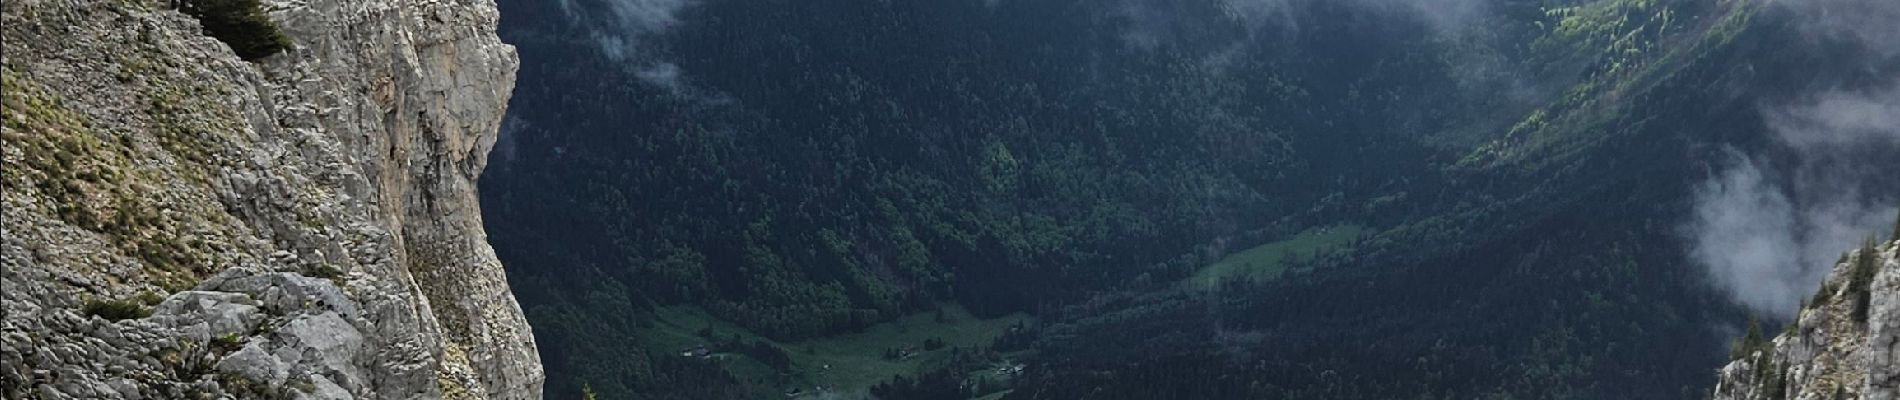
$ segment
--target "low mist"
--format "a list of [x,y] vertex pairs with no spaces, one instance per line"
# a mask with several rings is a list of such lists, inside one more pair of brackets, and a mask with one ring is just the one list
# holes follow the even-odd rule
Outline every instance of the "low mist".
[[[1747,154],[1731,149],[1717,172],[1695,190],[1693,217],[1688,227],[1692,241],[1691,258],[1705,268],[1712,282],[1755,314],[1788,319],[1795,315],[1802,300],[1816,291],[1839,257],[1862,240],[1888,229],[1896,210],[1895,171],[1889,169],[1900,152],[1900,85],[1869,87],[1846,85],[1815,90],[1783,103],[1758,105],[1774,140],[1762,154]],[[1900,30],[1892,29],[1891,18],[1900,17],[1900,3],[1884,0],[1787,0],[1776,5],[1790,11],[1811,43],[1850,43],[1862,50],[1869,71],[1891,63],[1900,50]]]

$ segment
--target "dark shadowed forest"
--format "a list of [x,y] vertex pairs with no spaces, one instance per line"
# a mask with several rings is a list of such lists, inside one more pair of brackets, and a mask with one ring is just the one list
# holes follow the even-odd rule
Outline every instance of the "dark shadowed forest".
[[[502,0],[501,36],[521,53],[519,81],[481,192],[488,231],[541,346],[549,398],[700,399],[807,397],[907,399],[1408,398],[1702,398],[1750,316],[1778,324],[1820,282],[1815,273],[1748,275],[1819,258],[1822,265],[1864,237],[1888,229],[1900,198],[1900,135],[1877,127],[1900,111],[1900,35],[1868,34],[1833,10],[1880,6],[1873,0],[979,0],[927,1],[827,0]],[[1779,261],[1768,266],[1731,255],[1764,233]]]

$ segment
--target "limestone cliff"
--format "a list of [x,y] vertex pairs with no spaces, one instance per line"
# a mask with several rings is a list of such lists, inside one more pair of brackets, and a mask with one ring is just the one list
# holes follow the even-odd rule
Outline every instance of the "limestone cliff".
[[518,64],[513,50],[496,38],[493,0],[263,0],[266,14],[294,44],[290,51],[247,62],[169,2],[144,0],[12,0],[0,3],[4,127],[0,126],[4,243],[0,243],[0,290],[6,316],[0,331],[0,394],[7,398],[167,399],[178,398],[540,398],[542,374],[532,338],[483,230],[474,187],[496,135]]
[[1847,255],[1833,270],[1825,284],[1786,331],[1769,341],[1755,342],[1745,339],[1737,345],[1736,360],[1721,369],[1713,398],[1741,400],[1780,399],[1823,400],[1846,399],[1888,400],[1900,398],[1900,343],[1900,239],[1888,243],[1872,245]]

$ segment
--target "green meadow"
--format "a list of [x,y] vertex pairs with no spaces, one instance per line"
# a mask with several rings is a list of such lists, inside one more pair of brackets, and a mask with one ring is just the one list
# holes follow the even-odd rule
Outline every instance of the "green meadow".
[[[654,327],[646,332],[644,345],[654,352],[679,356],[679,350],[715,342],[699,335],[704,331],[712,332],[712,337],[729,337],[735,334],[747,341],[763,340],[782,347],[792,359],[790,370],[777,371],[742,354],[717,351],[709,362],[720,362],[741,378],[771,387],[812,389],[821,386],[834,393],[861,394],[871,386],[898,374],[911,375],[947,363],[952,348],[987,346],[995,338],[1019,322],[1030,321],[1025,314],[1015,314],[989,319],[977,318],[959,305],[944,305],[940,318],[936,312],[923,312],[872,326],[861,332],[794,341],[779,341],[763,337],[729,322],[714,318],[698,308],[685,306],[663,307],[656,311]],[[886,358],[886,350],[918,348],[916,355],[903,359]],[[921,351],[922,344],[929,339],[942,340],[946,346],[932,351]]]
[[1216,287],[1222,282],[1231,279],[1245,279],[1255,282],[1270,281],[1278,278],[1286,272],[1286,263],[1308,257],[1315,252],[1346,244],[1366,233],[1366,228],[1357,225],[1344,224],[1310,229],[1287,239],[1268,243],[1227,255],[1220,260],[1202,268],[1181,283],[1188,289],[1206,289]]

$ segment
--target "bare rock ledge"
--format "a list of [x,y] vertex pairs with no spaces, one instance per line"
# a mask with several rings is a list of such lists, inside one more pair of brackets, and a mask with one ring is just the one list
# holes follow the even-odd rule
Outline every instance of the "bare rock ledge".
[[248,63],[165,0],[11,0],[0,3],[1,114],[0,137],[0,305],[0,396],[11,399],[213,399],[222,398],[375,399],[531,399],[541,397],[543,375],[531,333],[483,230],[475,188],[511,94],[518,58],[495,34],[498,14],[492,0],[263,0],[265,12],[294,43],[294,49]]

